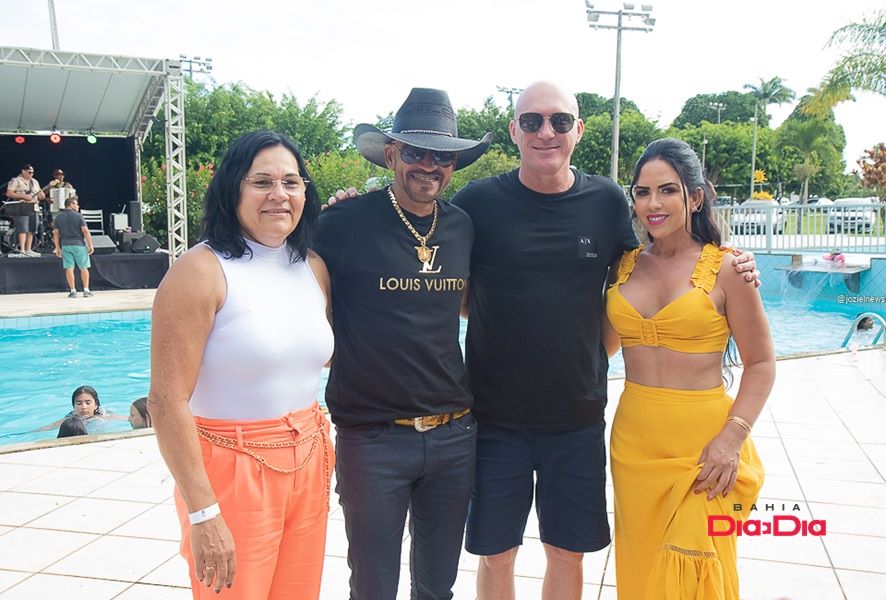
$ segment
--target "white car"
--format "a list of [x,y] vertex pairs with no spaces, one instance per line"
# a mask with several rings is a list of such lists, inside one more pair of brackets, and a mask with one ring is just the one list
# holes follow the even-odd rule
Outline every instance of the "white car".
[[834,201],[833,206],[828,209],[827,228],[828,233],[845,231],[855,233],[872,232],[877,222],[879,209],[879,205],[874,198],[842,198]]
[[774,233],[784,233],[786,218],[785,211],[773,200],[749,200],[733,208],[732,219],[732,230],[734,234],[751,233],[766,233],[771,226]]

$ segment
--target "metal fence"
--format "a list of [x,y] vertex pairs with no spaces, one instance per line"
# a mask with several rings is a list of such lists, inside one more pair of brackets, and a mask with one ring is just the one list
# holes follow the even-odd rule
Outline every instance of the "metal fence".
[[731,235],[724,236],[732,245],[760,252],[801,251],[828,251],[839,250],[844,253],[865,253],[869,254],[886,253],[886,232],[884,228],[884,213],[886,206],[860,201],[827,206],[807,205],[793,205],[781,206],[774,203],[715,207],[715,216],[723,232],[731,231]]

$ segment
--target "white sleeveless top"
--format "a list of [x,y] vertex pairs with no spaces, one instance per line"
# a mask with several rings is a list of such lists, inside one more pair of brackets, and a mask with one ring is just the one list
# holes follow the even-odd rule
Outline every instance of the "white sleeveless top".
[[307,261],[290,262],[289,250],[285,244],[278,248],[266,247],[250,240],[245,240],[253,254],[232,260],[213,250],[220,263],[227,285],[226,296],[206,343],[196,385],[190,399],[190,409],[194,415],[212,419],[239,420],[262,420],[275,418],[312,405],[316,398],[322,368],[333,352],[333,334],[326,316],[326,299]]

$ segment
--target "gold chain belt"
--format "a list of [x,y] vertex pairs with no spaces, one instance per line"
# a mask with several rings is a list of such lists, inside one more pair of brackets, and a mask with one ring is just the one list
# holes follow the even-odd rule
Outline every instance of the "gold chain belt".
[[[325,427],[321,424],[317,430],[309,435],[295,439],[276,442],[261,442],[244,440],[240,442],[236,439],[230,438],[213,433],[197,425],[197,431],[200,437],[214,445],[246,454],[268,469],[281,474],[291,474],[301,470],[306,466],[314,454],[319,437],[324,449],[325,487],[326,496],[328,503],[330,495],[330,485],[331,473],[329,455],[329,443],[327,443]],[[277,467],[269,463],[266,459],[249,448],[275,449],[302,446],[310,441],[311,445],[308,455],[300,465],[290,469]]]
[[394,420],[394,424],[413,427],[420,432],[424,432],[458,419],[469,413],[471,409],[467,408],[457,412],[402,419]]

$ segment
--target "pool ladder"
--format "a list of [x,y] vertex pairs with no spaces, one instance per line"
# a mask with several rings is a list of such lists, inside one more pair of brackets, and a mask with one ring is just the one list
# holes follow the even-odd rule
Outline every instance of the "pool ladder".
[[872,346],[877,344],[883,337],[884,330],[886,330],[886,320],[878,314],[873,312],[865,312],[856,316],[847,334],[842,343],[841,348],[847,348],[853,335],[857,332],[858,324],[865,318],[870,317],[879,325],[880,329],[870,344]]

